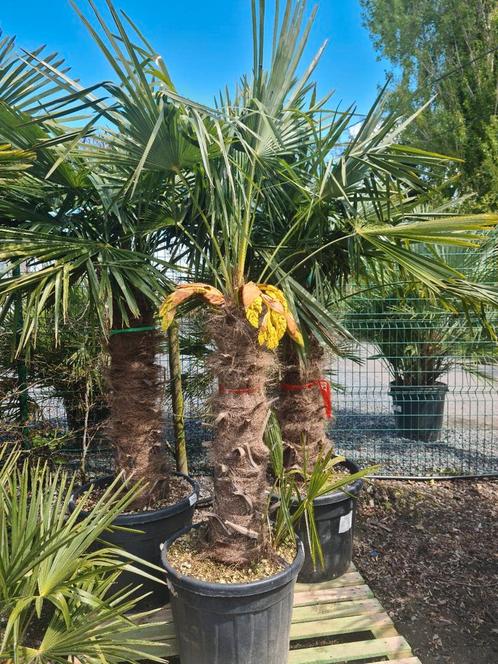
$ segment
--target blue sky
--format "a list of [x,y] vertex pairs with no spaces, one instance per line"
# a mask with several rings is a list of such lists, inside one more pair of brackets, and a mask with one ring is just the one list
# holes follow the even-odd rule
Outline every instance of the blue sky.
[[[164,58],[179,92],[204,103],[211,103],[218,90],[228,84],[230,88],[243,73],[251,69],[251,52],[250,0],[115,0],[115,5],[129,14]],[[365,112],[375,98],[378,86],[385,80],[386,64],[377,61],[367,32],[362,25],[359,0],[318,0],[319,11],[305,59],[309,61],[326,37],[329,43],[316,75],[322,93],[334,88],[334,102],[343,106],[356,102],[358,112]],[[63,55],[72,67],[72,73],[87,84],[112,76],[103,58],[67,0],[2,0],[0,8],[0,26],[4,33],[17,35],[19,44],[29,49],[44,44]],[[79,0],[79,6],[89,11],[86,0]],[[104,0],[96,0],[98,7],[104,7]],[[272,6],[274,1],[268,0],[268,6]]]

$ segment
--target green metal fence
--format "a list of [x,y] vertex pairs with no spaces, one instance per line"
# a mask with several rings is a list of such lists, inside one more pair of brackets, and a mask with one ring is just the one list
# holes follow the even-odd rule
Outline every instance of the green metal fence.
[[[442,314],[434,316],[424,330],[426,342],[422,344],[419,324],[409,315],[393,317],[388,321],[358,313],[350,319],[350,329],[358,339],[368,339],[354,347],[361,363],[341,359],[332,365],[334,380],[343,388],[336,391],[334,409],[335,419],[330,429],[338,451],[358,460],[362,464],[381,463],[381,474],[408,476],[477,475],[498,473],[498,381],[498,367],[496,363],[496,346],[493,341],[480,338],[475,344],[463,342],[457,331],[470,323],[460,315]],[[393,367],[397,362],[403,365],[406,379],[412,379],[407,386],[396,383]],[[481,327],[478,320],[472,320],[469,325],[479,339]],[[383,351],[371,339],[383,338]],[[436,341],[445,338],[443,354]],[[491,322],[496,326],[498,315]]]
[[[364,464],[380,463],[382,475],[407,476],[485,475],[498,473],[498,381],[496,345],[492,339],[482,334],[482,323],[476,318],[445,311],[433,313],[426,319],[421,333],[421,321],[410,312],[379,316],[363,312],[348,314],[348,325],[359,342],[350,349],[357,359],[330,359],[327,372],[333,383],[333,418],[330,425],[330,436],[337,451]],[[24,423],[26,404],[24,397],[28,394],[28,426],[31,443],[42,444],[47,441],[55,441],[54,448],[71,449],[77,457],[81,448],[81,431],[68,432],[68,404],[72,398],[28,371],[26,391],[20,384],[16,364],[0,373],[0,442],[19,436]],[[203,444],[210,439],[207,413],[212,386],[201,361],[185,354],[182,358],[182,373],[186,396],[185,407],[187,446],[192,468],[210,471]],[[109,458],[101,410],[90,417],[87,440],[89,458]],[[405,374],[412,370],[414,378],[408,387],[392,386],[393,374],[388,368],[398,361],[403,364]],[[173,440],[170,394],[165,389],[165,438]],[[161,357],[167,381],[169,377],[168,358],[166,354]],[[490,318],[490,324],[498,329],[498,314]],[[434,365],[445,369],[435,377]],[[444,337],[444,354],[438,345]],[[383,345],[381,349],[375,339],[381,338]],[[191,332],[188,328],[183,333],[188,337]],[[468,338],[461,333],[465,327]]]

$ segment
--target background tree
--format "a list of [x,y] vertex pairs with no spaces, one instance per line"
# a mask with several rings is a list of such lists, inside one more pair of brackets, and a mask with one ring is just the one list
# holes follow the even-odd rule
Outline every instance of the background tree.
[[456,189],[459,194],[476,193],[477,197],[467,202],[467,207],[476,211],[497,210],[498,203],[498,6],[494,0],[385,0],[361,0],[365,23],[373,38],[378,54],[390,60],[395,78],[391,107],[403,115],[409,114],[429,102],[429,106],[405,132],[404,141],[426,148],[463,159],[463,163],[453,166],[452,172],[461,176],[444,184],[443,195],[452,194]]

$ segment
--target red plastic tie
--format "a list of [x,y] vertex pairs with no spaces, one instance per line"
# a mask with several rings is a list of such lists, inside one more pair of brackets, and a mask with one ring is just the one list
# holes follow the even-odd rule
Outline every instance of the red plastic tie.
[[261,388],[257,387],[235,388],[227,388],[220,384],[219,391],[219,395],[224,396],[222,395],[229,394],[244,394],[255,393]]
[[326,415],[329,420],[332,416],[332,397],[330,384],[328,380],[324,379],[317,380],[302,384],[294,384],[280,383],[280,389],[284,391],[298,391],[315,387],[319,388],[322,397]]

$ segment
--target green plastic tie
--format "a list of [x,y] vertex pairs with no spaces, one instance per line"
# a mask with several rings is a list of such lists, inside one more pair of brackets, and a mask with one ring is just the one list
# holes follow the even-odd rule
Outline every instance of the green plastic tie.
[[127,328],[119,329],[115,329],[110,331],[110,335],[112,336],[118,334],[131,333],[148,331],[152,331],[158,329],[154,326],[145,326],[143,327]]

